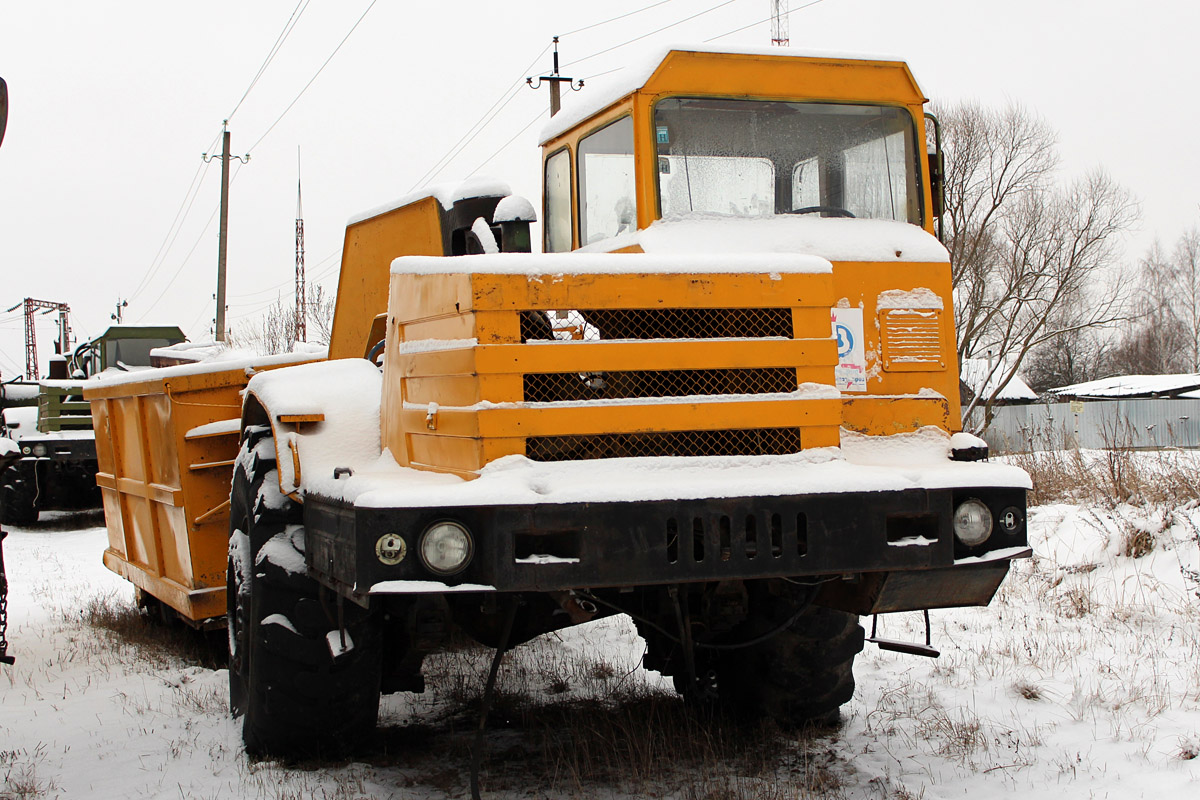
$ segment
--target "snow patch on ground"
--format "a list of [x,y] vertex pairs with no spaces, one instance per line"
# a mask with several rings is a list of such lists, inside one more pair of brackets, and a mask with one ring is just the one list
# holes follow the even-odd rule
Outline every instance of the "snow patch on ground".
[[[770,743],[768,762],[778,762],[771,782],[758,796],[809,796],[804,775],[820,767],[841,783],[830,795],[855,800],[900,797],[1050,800],[1095,797],[1192,797],[1200,783],[1200,509],[1192,507],[1110,508],[1060,504],[1031,509],[1029,525],[1035,558],[1016,563],[991,607],[932,611],[932,641],[943,654],[934,661],[868,647],[856,660],[856,690],[838,730],[805,740],[790,735]],[[0,667],[0,795],[14,794],[19,779],[41,788],[45,797],[348,797],[403,796],[423,800],[465,796],[465,775],[414,768],[404,747],[385,760],[295,767],[247,758],[240,745],[240,723],[227,716],[227,672],[190,666],[174,658],[150,657],[134,643],[86,621],[97,603],[133,608],[132,586],[100,565],[107,538],[95,517],[52,514],[36,529],[10,528],[4,555],[11,585],[9,638],[16,665]],[[500,675],[501,690],[530,692],[537,697],[604,701],[616,686],[634,684],[668,692],[670,680],[639,667],[644,645],[627,617],[613,617],[541,637],[507,654]],[[423,695],[399,694],[384,698],[380,718],[383,728],[445,726],[454,680],[478,691],[486,675],[486,655],[469,670],[460,651],[427,658],[425,674],[450,676]],[[669,765],[660,765],[663,785],[538,785],[536,797],[695,797],[696,792],[668,781]],[[894,641],[925,641],[920,613],[881,616],[878,634]],[[743,774],[743,765],[712,763],[703,768],[746,787],[761,779]],[[520,730],[490,731],[489,760],[521,740]],[[1139,559],[1126,554],[1126,542],[1135,533],[1150,534],[1155,546]],[[518,788],[487,791],[487,797],[505,800],[530,797],[526,782]]]

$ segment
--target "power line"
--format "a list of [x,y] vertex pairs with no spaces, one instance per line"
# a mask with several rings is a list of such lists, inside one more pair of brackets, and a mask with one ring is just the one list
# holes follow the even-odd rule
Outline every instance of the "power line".
[[710,13],[738,1],[739,0],[723,0],[725,1],[670,24],[638,36],[616,45],[614,45],[573,61],[565,66],[573,66],[621,48],[692,20]]
[[[242,299],[266,293],[275,291],[293,283],[295,279],[289,278],[290,279],[260,290],[228,296],[232,299]],[[314,271],[332,259],[340,253],[340,248],[317,262],[312,266]],[[318,272],[314,275],[308,280],[317,280],[324,275],[326,275],[332,270],[326,270],[323,272]],[[340,263],[333,266],[340,266]]]
[[616,21],[641,13],[648,10],[665,4],[673,0],[660,0],[660,1],[606,20],[588,25],[559,35],[560,39]]
[[515,81],[501,93],[500,97],[436,163],[413,184],[409,191],[413,191],[425,183],[431,176],[435,175],[451,163],[483,130],[516,95],[529,72],[552,46],[547,44],[521,73]]
[[523,134],[539,120],[544,118],[544,110],[539,110],[537,114],[519,131],[515,134],[475,168],[472,172],[468,173],[469,176],[475,174],[510,145],[519,137]]
[[[756,22],[738,28],[705,40],[705,44],[749,29],[772,21],[773,17],[768,17]],[[825,0],[811,0],[813,1],[786,12],[783,16],[788,17],[792,14],[816,5]]]
[[254,150],[269,134],[297,102],[335,56],[374,6],[379,0],[372,0],[354,24],[317,71],[279,116],[247,151],[248,153]]
[[[183,259],[178,268],[160,294],[146,309],[139,318],[138,322],[144,320],[162,299],[181,273],[209,229],[220,208],[219,203],[211,214],[196,240]],[[231,185],[235,180],[242,166],[240,162],[231,179]]]
[[[146,272],[138,283],[134,291],[130,294],[130,298],[136,297],[158,271],[179,234],[195,200],[200,188],[199,180],[206,165],[202,161],[193,176],[172,222]],[[221,137],[219,132],[209,147],[209,150]]]
[[271,47],[266,57],[235,107],[227,116],[226,120],[231,120],[257,83],[273,60],[307,8],[310,0],[299,0],[280,33]]

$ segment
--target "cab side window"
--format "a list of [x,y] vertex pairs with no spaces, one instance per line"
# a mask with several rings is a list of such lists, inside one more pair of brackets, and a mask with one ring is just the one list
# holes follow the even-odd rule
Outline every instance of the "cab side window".
[[589,135],[580,141],[579,152],[580,240],[584,245],[636,230],[636,204],[634,158],[634,133],[632,117],[626,116]]
[[572,204],[570,154],[566,148],[553,154],[546,160],[544,182],[545,189],[544,228],[544,252],[564,252],[572,250]]

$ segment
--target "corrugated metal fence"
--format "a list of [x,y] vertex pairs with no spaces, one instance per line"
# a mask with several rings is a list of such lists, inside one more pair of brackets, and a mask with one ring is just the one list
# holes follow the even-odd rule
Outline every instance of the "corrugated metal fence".
[[[1126,400],[1042,403],[998,407],[995,411],[992,423],[983,436],[995,453],[1053,449],[1065,447],[1102,448],[1115,446],[1152,449],[1172,447],[1185,448],[1200,448],[1200,400],[1168,399],[1130,399]],[[966,425],[967,430],[977,429],[978,425]],[[978,409],[971,420],[980,419]]]

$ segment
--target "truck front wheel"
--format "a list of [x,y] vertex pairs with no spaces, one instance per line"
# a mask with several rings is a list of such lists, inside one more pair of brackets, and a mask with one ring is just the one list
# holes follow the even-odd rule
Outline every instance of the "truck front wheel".
[[230,641],[230,698],[233,715],[244,714],[243,738],[247,751],[256,755],[284,757],[336,757],[352,751],[374,729],[379,705],[382,642],[378,616],[352,603],[341,604],[306,573],[302,507],[279,492],[270,431],[249,428],[236,465],[231,502],[231,531],[227,594]]
[[30,461],[27,469],[19,462],[4,470],[0,482],[0,522],[22,526],[35,524],[39,517],[38,492],[35,462]]

